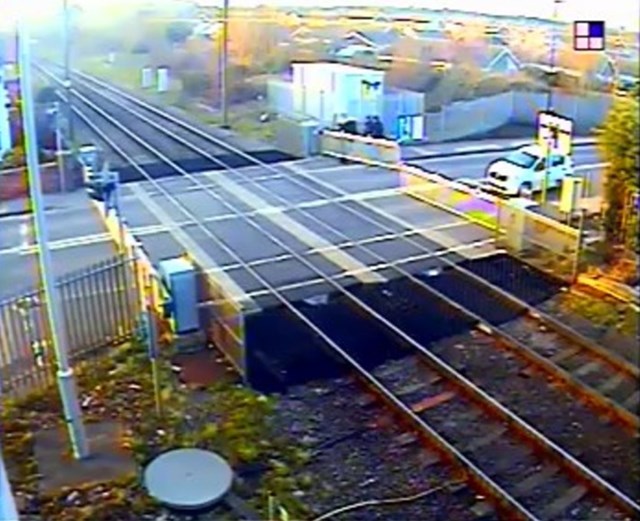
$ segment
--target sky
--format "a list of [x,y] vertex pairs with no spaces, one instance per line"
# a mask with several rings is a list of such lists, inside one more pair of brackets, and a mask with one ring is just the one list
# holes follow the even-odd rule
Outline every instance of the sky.
[[[551,18],[553,11],[553,0],[526,0],[522,1],[506,0],[384,0],[387,5],[437,9],[445,8],[498,14],[534,16],[544,18]],[[631,30],[638,30],[640,23],[637,16],[640,9],[640,0],[564,0],[559,7],[559,18],[564,21],[583,20],[604,20],[608,24],[618,27],[623,26]],[[47,20],[58,10],[63,0],[0,0],[2,15],[0,22],[0,31],[10,25],[18,15],[28,15],[34,19]],[[148,2],[144,0],[68,0],[72,4],[76,4],[88,9],[93,7],[103,8],[108,7],[120,10],[134,5]],[[246,6],[260,4],[313,7],[319,4],[318,0],[230,0],[231,5]],[[322,0],[321,6],[360,5],[365,6],[373,4],[380,6],[384,4],[371,0]],[[201,0],[208,5],[222,4],[222,0]],[[172,0],[164,0],[166,4]]]

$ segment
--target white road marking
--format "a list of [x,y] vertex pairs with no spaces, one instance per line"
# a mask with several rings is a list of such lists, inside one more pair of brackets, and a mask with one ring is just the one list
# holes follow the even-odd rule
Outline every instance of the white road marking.
[[490,145],[459,147],[454,149],[454,152],[479,152],[487,150],[495,150],[503,148],[499,145],[493,144],[488,144]]
[[31,239],[31,235],[30,224],[27,222],[22,222],[19,227],[19,231],[21,238],[21,248],[27,248],[32,245]]
[[[494,239],[484,239],[465,244],[461,244],[453,248],[449,248],[427,253],[411,256],[390,262],[385,262],[370,266],[367,269],[375,272],[413,262],[442,257],[454,253],[459,253],[469,249],[475,249],[490,244]],[[278,287],[276,289],[282,292],[309,287],[327,282],[321,278],[307,280]],[[253,298],[271,295],[271,291],[262,289],[252,291],[247,294]],[[331,276],[330,279],[337,282],[354,274],[346,272]],[[502,252],[505,250],[495,250],[495,252]],[[482,257],[487,255],[478,255]]]
[[602,168],[608,166],[609,163],[603,162],[600,163],[586,164],[579,165],[575,167],[574,166],[574,171],[579,171],[591,169],[596,168]]
[[[178,242],[191,254],[198,263],[202,269],[208,270],[217,268],[217,264],[212,257],[208,254],[172,220],[172,219],[146,192],[140,185],[135,185],[130,188],[137,196],[142,204],[163,224],[168,228],[175,239]],[[225,274],[221,273],[218,281],[228,295],[237,302],[250,302],[250,299],[245,292],[232,278]]]
[[[281,210],[276,210],[266,215],[272,222],[291,234],[298,240],[310,247],[322,248],[332,245],[329,241],[299,223],[287,215]],[[342,251],[338,250],[332,252],[326,251],[323,256],[346,271],[356,271],[365,270],[357,277],[363,282],[385,282],[384,278],[377,274],[368,272],[368,267],[352,256]],[[233,181],[225,175],[215,177],[222,188],[254,208],[259,209],[269,206],[267,202]],[[207,172],[205,176],[211,176]]]
[[[365,200],[361,200],[360,204],[375,213],[382,216],[391,221],[404,227],[411,228],[413,225],[405,219],[401,218],[371,204]],[[442,234],[432,229],[426,229],[420,233],[420,234],[429,239],[448,248],[452,248],[452,242],[456,242],[459,244],[465,244],[454,240],[455,239],[444,238]],[[313,179],[316,183],[332,191],[340,193],[340,192],[345,193],[340,188],[325,182],[318,179]],[[299,168],[292,164],[289,168],[300,174]],[[465,251],[461,254],[473,259],[473,256]],[[493,242],[492,238],[489,243]],[[467,222],[466,224],[471,224]],[[486,253],[486,251],[481,253]]]

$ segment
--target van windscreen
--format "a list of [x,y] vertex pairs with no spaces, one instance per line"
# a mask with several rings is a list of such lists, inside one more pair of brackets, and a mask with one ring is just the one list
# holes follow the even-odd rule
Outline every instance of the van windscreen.
[[516,165],[523,168],[531,168],[538,159],[538,157],[529,153],[521,151],[515,151],[507,156],[505,159],[508,162]]

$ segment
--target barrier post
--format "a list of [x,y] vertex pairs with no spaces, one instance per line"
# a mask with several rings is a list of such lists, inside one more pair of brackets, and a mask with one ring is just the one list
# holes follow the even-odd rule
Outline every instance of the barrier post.
[[502,204],[499,198],[496,198],[496,219],[495,234],[494,238],[496,247],[499,247],[500,241],[501,220],[502,216]]
[[157,359],[157,329],[153,291],[152,284],[152,276],[150,273],[145,287],[145,292],[147,299],[147,307],[144,312],[146,316],[147,336],[147,349],[152,371],[152,377],[154,392],[155,411],[158,417],[162,417],[162,408],[160,387],[159,374]]
[[582,252],[583,238],[584,225],[586,210],[581,207],[579,216],[578,233],[576,249],[574,255],[572,269],[571,282],[573,283],[577,282],[580,265],[581,256]]

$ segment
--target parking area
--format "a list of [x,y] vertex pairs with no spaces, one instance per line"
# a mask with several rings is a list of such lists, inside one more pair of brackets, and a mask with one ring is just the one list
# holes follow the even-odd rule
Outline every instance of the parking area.
[[457,260],[489,255],[494,252],[491,232],[444,211],[429,207],[400,193],[397,174],[385,169],[344,164],[327,158],[316,158],[263,167],[251,167],[229,172],[204,172],[187,177],[172,177],[157,181],[126,184],[122,188],[121,206],[128,225],[154,263],[188,251],[202,268],[214,276],[230,295],[247,308],[268,306],[276,302],[272,289],[278,289],[289,299],[306,298],[331,291],[333,285],[382,282],[399,276],[398,268],[414,273],[442,266],[442,256]]

